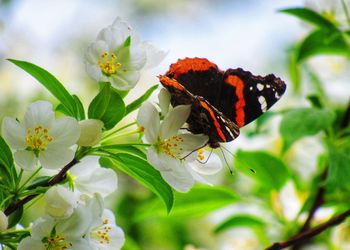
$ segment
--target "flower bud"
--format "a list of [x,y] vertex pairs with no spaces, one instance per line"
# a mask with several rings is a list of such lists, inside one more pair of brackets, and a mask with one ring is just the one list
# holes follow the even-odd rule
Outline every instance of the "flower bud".
[[64,218],[68,217],[72,214],[75,207],[77,207],[77,199],[74,193],[66,188],[62,186],[58,185],[58,186],[51,187],[45,194],[44,198],[45,198],[47,204],[46,207],[46,212],[51,216],[55,218]]
[[101,139],[102,135],[102,130],[104,125],[102,121],[94,119],[87,119],[89,120],[84,120],[79,122],[80,128],[81,128],[81,132],[80,137],[77,143],[80,146],[93,146],[97,144]]
[[5,231],[7,229],[8,225],[8,217],[3,213],[5,212],[0,211],[0,232]]

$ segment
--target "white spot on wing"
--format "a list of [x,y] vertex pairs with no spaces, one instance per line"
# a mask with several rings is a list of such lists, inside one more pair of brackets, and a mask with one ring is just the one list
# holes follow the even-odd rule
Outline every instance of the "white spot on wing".
[[257,86],[258,90],[261,91],[264,89],[264,85],[260,83],[258,83]]
[[249,89],[251,92],[253,89],[252,85]]
[[278,99],[281,97],[276,91],[275,93],[275,97]]
[[258,100],[260,104],[262,112],[266,112],[267,110],[267,105],[266,100],[264,96],[259,96]]
[[265,86],[268,88],[272,87],[268,84]]

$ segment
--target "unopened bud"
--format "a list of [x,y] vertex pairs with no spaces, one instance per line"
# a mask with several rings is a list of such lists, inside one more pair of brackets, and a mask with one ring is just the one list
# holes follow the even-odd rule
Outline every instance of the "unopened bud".
[[80,127],[81,131],[80,137],[77,143],[80,146],[93,146],[97,144],[101,140],[102,134],[102,130],[104,125],[102,121],[94,119],[87,119],[89,120],[84,120],[79,122]]
[[74,193],[66,188],[58,185],[59,186],[54,186],[49,189],[45,194],[45,199],[47,204],[46,207],[46,212],[51,216],[55,218],[64,218],[68,217],[72,214],[74,209],[77,205],[77,199]]

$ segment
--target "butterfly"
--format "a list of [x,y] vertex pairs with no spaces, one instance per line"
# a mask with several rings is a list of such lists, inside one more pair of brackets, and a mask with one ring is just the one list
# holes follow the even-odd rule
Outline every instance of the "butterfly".
[[191,104],[191,112],[187,122],[189,126],[188,130],[195,134],[206,134],[209,138],[209,146],[213,148],[218,148],[221,142],[228,142],[237,138],[240,132],[240,128],[248,124],[259,117],[281,98],[286,89],[286,84],[280,78],[276,77],[272,74],[265,76],[256,76],[251,73],[240,68],[234,69],[220,70],[217,65],[204,58],[184,58],[171,65],[169,69],[164,75],[160,75],[159,79],[161,83],[171,94],[171,104],[174,106]]

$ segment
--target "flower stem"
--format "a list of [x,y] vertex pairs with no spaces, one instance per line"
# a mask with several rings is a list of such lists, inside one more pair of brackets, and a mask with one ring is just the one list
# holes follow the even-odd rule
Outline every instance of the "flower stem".
[[[61,169],[61,171],[41,187],[49,187],[59,183],[65,179],[66,174],[68,170],[76,164],[78,163],[78,161],[75,157],[74,159]],[[6,216],[8,216],[14,212],[21,207],[22,207],[27,203],[32,200],[40,194],[31,194],[33,195],[26,196],[26,197],[11,204],[6,208],[4,212]]]
[[20,191],[24,188],[26,184],[34,178],[42,168],[43,167],[39,167],[24,183],[18,188],[18,192],[20,193]]
[[104,138],[101,140],[106,140],[106,139],[114,134],[123,130],[131,126],[136,124],[138,122],[133,122],[131,123],[130,123],[124,126],[109,133],[102,137]]

